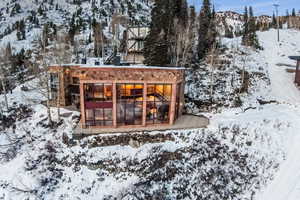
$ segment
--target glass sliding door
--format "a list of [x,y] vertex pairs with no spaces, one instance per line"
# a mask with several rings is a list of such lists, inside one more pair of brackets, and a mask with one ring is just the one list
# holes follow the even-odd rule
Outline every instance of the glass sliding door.
[[144,87],[143,84],[139,84],[137,83],[135,84],[117,84],[117,122],[118,126],[133,125],[142,125],[143,105],[143,91]]
[[113,104],[112,100],[113,96],[112,97],[113,85],[111,84],[104,84],[100,83],[102,84],[84,84],[84,92],[86,123],[87,126],[113,126]]
[[170,84],[148,84],[147,89],[147,103],[146,116],[146,120],[147,124],[156,124],[169,123],[170,119],[169,114],[170,110],[170,106],[172,94],[172,85]]

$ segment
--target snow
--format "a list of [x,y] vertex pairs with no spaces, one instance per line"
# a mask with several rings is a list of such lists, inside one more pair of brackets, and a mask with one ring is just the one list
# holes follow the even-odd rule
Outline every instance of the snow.
[[294,74],[286,73],[285,68],[276,66],[276,64],[287,64],[296,65],[294,61],[289,59],[288,56],[300,54],[300,37],[299,32],[295,30],[291,30],[287,31],[285,30],[280,33],[282,39],[279,44],[277,41],[277,31],[273,29],[273,30],[266,32],[261,32],[259,35],[261,39],[261,43],[264,47],[263,53],[269,66],[269,72],[271,81],[272,95],[279,101],[283,103],[299,104],[300,97],[300,93],[293,83],[294,78]]
[[285,108],[288,107],[288,109],[279,108],[280,112],[277,116],[289,120],[293,127],[292,131],[287,131],[283,141],[285,144],[286,159],[279,168],[279,172],[275,176],[274,181],[268,186],[266,190],[258,199],[261,200],[267,199],[278,200],[295,200],[300,198],[300,156],[299,158],[300,147],[299,143],[300,139],[300,110],[299,106],[300,96],[300,90],[293,84],[294,78],[294,74],[288,74],[283,67],[279,67],[275,64],[282,63],[295,65],[295,61],[289,59],[288,56],[300,54],[300,35],[298,30],[285,30],[281,31],[281,39],[279,44],[277,43],[276,38],[277,34],[276,30],[271,30],[271,31],[258,34],[265,49],[263,52],[269,65],[269,70],[271,82],[272,93],[276,99],[286,105]]
[[[141,195],[140,198],[160,194],[161,198],[178,199],[184,194],[189,195],[190,199],[200,198],[205,199],[252,199],[254,192],[256,200],[295,200],[300,198],[300,144],[300,107],[298,102],[300,98],[300,93],[293,83],[293,74],[288,74],[283,67],[276,66],[278,63],[295,64],[288,56],[300,53],[300,32],[295,30],[285,30],[281,32],[283,38],[280,45],[276,42],[276,30],[257,33],[264,50],[256,51],[241,48],[249,53],[246,69],[250,72],[259,72],[268,75],[272,84],[268,85],[265,81],[257,80],[257,87],[251,89],[251,93],[243,98],[245,103],[243,108],[228,108],[217,114],[211,113],[206,113],[212,123],[205,129],[200,129],[164,132],[173,135],[174,141],[152,144],[146,144],[138,148],[120,145],[115,146],[90,148],[84,144],[90,142],[93,138],[85,138],[81,143],[68,146],[62,143],[62,136],[65,132],[70,136],[75,122],[74,118],[78,117],[79,113],[62,109],[61,113],[71,113],[70,117],[63,117],[63,124],[56,129],[50,129],[44,126],[46,117],[46,108],[40,103],[44,98],[35,88],[36,80],[25,83],[24,86],[31,86],[29,91],[21,91],[22,84],[7,96],[11,107],[14,103],[26,105],[33,109],[33,114],[27,119],[23,119],[15,122],[16,126],[0,131],[0,145],[7,145],[10,141],[7,135],[22,138],[15,150],[17,155],[9,159],[0,159],[0,198],[7,199],[111,199],[135,199],[133,194]],[[277,104],[259,105],[255,99],[263,97],[267,100],[276,100]],[[54,121],[57,120],[56,109],[52,107],[51,111]],[[1,153],[7,151],[10,147],[0,146]],[[236,63],[241,69],[243,63],[238,59]],[[32,192],[28,193],[18,192],[14,188]],[[0,95],[0,102],[3,102],[4,95]],[[228,45],[237,42],[228,40]],[[200,93],[196,90],[193,90],[195,96]],[[152,132],[153,136],[161,132]],[[253,109],[246,110],[246,106]],[[246,168],[241,161],[245,161]],[[221,192],[215,188],[222,188]],[[230,195],[227,198],[221,195]],[[228,184],[223,183],[224,178]],[[237,188],[242,191],[236,192]],[[159,193],[163,191],[168,194]]]
[[83,68],[113,68],[130,69],[159,69],[176,70],[185,70],[185,68],[183,67],[163,67],[155,66],[137,65],[124,66],[108,65],[93,65],[92,63],[88,64],[78,64],[72,63],[74,64],[61,64],[63,65],[55,64],[50,64],[50,66],[60,66],[64,67],[73,66]]

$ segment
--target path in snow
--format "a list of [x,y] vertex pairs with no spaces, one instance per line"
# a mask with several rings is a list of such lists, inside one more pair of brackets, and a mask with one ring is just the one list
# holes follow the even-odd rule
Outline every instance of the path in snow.
[[281,63],[286,64],[295,65],[296,63],[288,58],[288,56],[296,55],[300,55],[300,31],[288,30],[281,31],[281,45],[279,45],[276,39],[277,35],[275,29],[270,31],[260,33],[259,36],[262,44],[264,48],[264,54],[266,58],[266,61],[269,65],[269,73],[271,81],[272,94],[279,102],[285,103],[298,104],[300,101],[300,93],[293,83],[294,78],[294,74],[288,73],[286,72],[285,67],[280,67],[275,64]]
[[[300,100],[300,90],[293,84],[294,74],[290,74],[286,72],[284,67],[279,67],[275,64],[282,63],[295,65],[295,61],[290,60],[288,56],[300,54],[300,32],[293,30],[285,30],[281,31],[281,46],[276,41],[276,30],[272,30],[267,32],[259,33],[259,37],[264,48],[263,52],[266,58],[266,61],[269,66],[269,73],[271,81],[272,94],[279,102],[291,104],[298,107]],[[300,199],[300,131],[300,114],[299,109],[291,110],[291,113],[289,113],[288,117],[292,122],[295,127],[292,132],[286,132],[286,151],[287,155],[286,160],[281,165],[278,172],[271,183],[259,197],[258,200],[296,200]]]

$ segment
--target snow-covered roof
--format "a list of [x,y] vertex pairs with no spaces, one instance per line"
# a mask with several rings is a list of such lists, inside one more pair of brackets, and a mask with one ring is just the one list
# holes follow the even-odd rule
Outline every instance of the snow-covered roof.
[[68,67],[73,66],[81,68],[112,68],[135,69],[159,69],[166,70],[164,69],[173,70],[185,70],[185,68],[183,67],[169,67],[155,66],[137,65],[122,66],[110,65],[101,65],[83,64],[52,64],[49,66],[55,66]]

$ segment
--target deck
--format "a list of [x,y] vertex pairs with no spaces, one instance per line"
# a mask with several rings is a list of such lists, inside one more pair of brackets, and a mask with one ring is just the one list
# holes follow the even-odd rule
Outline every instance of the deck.
[[189,129],[204,128],[208,126],[209,125],[209,121],[206,117],[202,116],[188,115],[183,115],[177,120],[176,121],[174,125],[159,125],[155,126],[139,127],[134,127],[123,128],[125,127],[117,128],[94,128],[82,129],[78,123],[78,125],[74,130],[73,135],[75,138],[101,134],[118,133],[140,132],[149,131],[147,132],[156,131],[176,130]]

